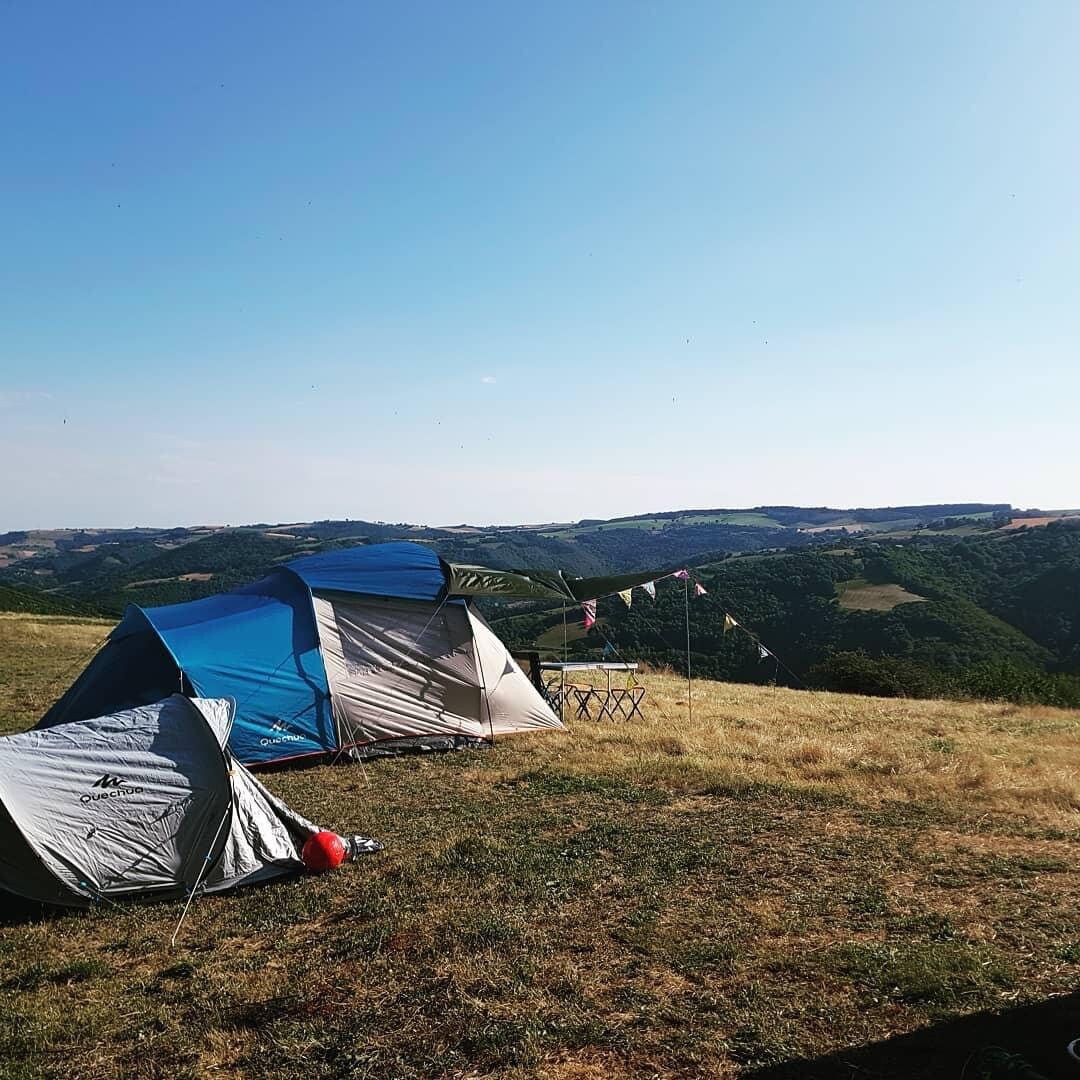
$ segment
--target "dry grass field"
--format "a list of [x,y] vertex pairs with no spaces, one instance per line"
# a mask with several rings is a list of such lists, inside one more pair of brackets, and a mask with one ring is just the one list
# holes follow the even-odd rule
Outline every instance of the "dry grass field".
[[[631,724],[577,723],[569,734],[506,739],[490,750],[270,773],[266,782],[301,811],[331,828],[380,837],[387,851],[341,871],[195,902],[177,949],[167,947],[180,904],[128,905],[65,914],[9,902],[0,915],[0,1077],[754,1077],[973,1077],[972,1054],[991,1043],[1019,1053],[1046,1076],[1067,1076],[1064,1042],[1080,1034],[1080,714],[1042,708],[862,698],[696,682],[691,723],[681,678],[647,675],[646,717]],[[27,727],[64,688],[107,626],[30,617],[0,617],[0,731]]]
[[916,602],[925,602],[926,598],[911,592],[896,583],[874,584],[860,578],[837,584],[838,600],[840,607],[851,610],[888,611],[901,604]]

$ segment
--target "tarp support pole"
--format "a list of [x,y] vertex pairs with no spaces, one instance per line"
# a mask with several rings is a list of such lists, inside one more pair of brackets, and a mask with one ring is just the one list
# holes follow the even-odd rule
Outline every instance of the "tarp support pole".
[[692,723],[692,688],[690,647],[691,641],[690,635],[689,594],[689,575],[684,579],[684,600],[686,635],[686,657],[688,697],[688,722]]
[[488,715],[490,738],[493,747],[495,743],[492,713],[483,668],[481,653],[473,627],[472,619],[470,615],[469,624],[473,645],[481,687],[481,701],[482,709],[486,706]]

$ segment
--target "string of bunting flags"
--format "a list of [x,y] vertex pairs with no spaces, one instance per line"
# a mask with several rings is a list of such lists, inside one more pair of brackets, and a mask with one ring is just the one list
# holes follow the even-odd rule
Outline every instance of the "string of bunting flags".
[[[778,660],[775,654],[769,649],[751,632],[744,627],[729,613],[725,612],[723,619],[723,633],[738,629],[747,634],[754,642],[757,647],[759,659],[763,661],[770,659]],[[639,588],[651,599],[655,600],[657,593],[657,583],[667,577],[683,581],[688,585],[691,576],[689,570],[684,568],[634,587]],[[581,601],[584,628],[587,632],[597,623],[597,599]],[[611,594],[618,596],[629,609],[632,605],[633,587]],[[693,583],[693,594],[695,598],[708,595],[708,591],[698,580]],[[604,648],[607,656],[610,644]]]
[[[639,586],[650,598],[655,600],[657,582],[668,576],[683,582],[686,626],[686,665],[688,718],[693,721],[693,686],[691,663],[690,571],[684,568],[643,583]],[[801,682],[787,666],[750,631],[744,627],[728,612],[724,612],[722,629],[725,635],[731,630],[741,630],[755,643],[760,663],[773,658],[778,671],[781,666]],[[588,631],[597,624],[597,599],[581,601],[584,620],[584,629]],[[618,595],[628,609],[632,606],[633,586],[610,595]],[[613,645],[605,636],[604,660],[619,654]],[[693,591],[695,599],[709,594],[700,581],[695,581]],[[627,682],[630,686],[631,675]]]
[[[688,718],[693,721],[693,683],[691,669],[690,570],[683,568],[657,577],[630,588],[604,595],[618,595],[628,608],[632,605],[632,588],[640,588],[652,599],[656,599],[658,582],[668,577],[683,581],[686,624],[686,665]],[[782,668],[795,683],[807,690],[811,689],[800,675],[791,669],[783,660],[731,614],[725,611],[723,618],[723,634],[739,629],[756,645],[759,663],[772,659],[776,667],[776,676]],[[597,599],[579,602],[584,615],[584,627],[586,631],[597,625]],[[603,657],[606,661],[611,657],[622,660],[618,649],[598,626],[598,631],[605,641]],[[708,592],[700,582],[694,582],[694,598],[705,596]],[[627,683],[628,689],[635,680],[631,671]],[[654,625],[653,629],[659,638],[665,637]],[[564,625],[568,609],[563,607]],[[650,625],[649,620],[644,619],[646,626]]]

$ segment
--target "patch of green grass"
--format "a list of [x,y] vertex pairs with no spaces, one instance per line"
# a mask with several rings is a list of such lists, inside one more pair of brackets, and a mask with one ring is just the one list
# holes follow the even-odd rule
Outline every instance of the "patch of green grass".
[[874,916],[883,915],[891,911],[887,893],[879,882],[866,882],[857,884],[848,891],[844,897],[853,912],[858,914]]
[[850,804],[850,800],[843,793],[814,786],[749,780],[735,776],[710,784],[704,789],[704,794],[752,802],[767,799],[786,807],[801,809],[835,808]]
[[0,984],[0,990],[32,991],[46,985],[65,986],[88,981],[108,975],[111,969],[105,962],[95,958],[72,961],[54,969],[40,963],[33,963],[15,975]]
[[953,1004],[963,997],[970,1005],[994,1000],[997,991],[1014,986],[1014,975],[1009,965],[992,949],[955,942],[907,943],[900,944],[845,944],[834,949],[828,959],[829,966],[876,994],[898,1002],[937,1006]]
[[1080,964],[1080,938],[1063,946],[1057,950],[1057,956],[1061,959],[1072,964]]
[[53,972],[50,977],[51,982],[58,985],[68,985],[103,977],[110,974],[111,969],[105,962],[95,958],[71,961]]
[[550,770],[539,770],[525,774],[521,779],[527,783],[529,792],[541,797],[564,796],[577,797],[591,795],[597,795],[607,799],[630,803],[645,803],[660,804],[669,800],[664,791],[633,784],[617,777],[581,775]]
[[0,989],[15,991],[29,991],[36,990],[48,980],[49,972],[45,965],[38,963],[31,963],[15,974],[4,980],[0,985]]
[[939,737],[933,737],[929,743],[929,748],[934,752],[942,754],[951,754],[955,753],[957,746],[956,740],[951,738]]
[[1021,855],[1017,856],[986,856],[980,862],[980,871],[990,877],[997,879],[1021,877],[1043,873],[1065,873],[1073,868],[1069,863],[1062,859],[1036,855]]

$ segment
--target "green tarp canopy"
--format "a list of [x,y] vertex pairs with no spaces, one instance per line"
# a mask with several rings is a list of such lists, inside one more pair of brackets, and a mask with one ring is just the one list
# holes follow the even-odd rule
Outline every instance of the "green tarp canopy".
[[484,567],[443,562],[448,594],[454,596],[550,599],[580,602],[619,592],[673,574],[673,569],[644,571],[626,574],[595,577],[573,577],[560,570],[521,569],[507,570],[496,570]]

